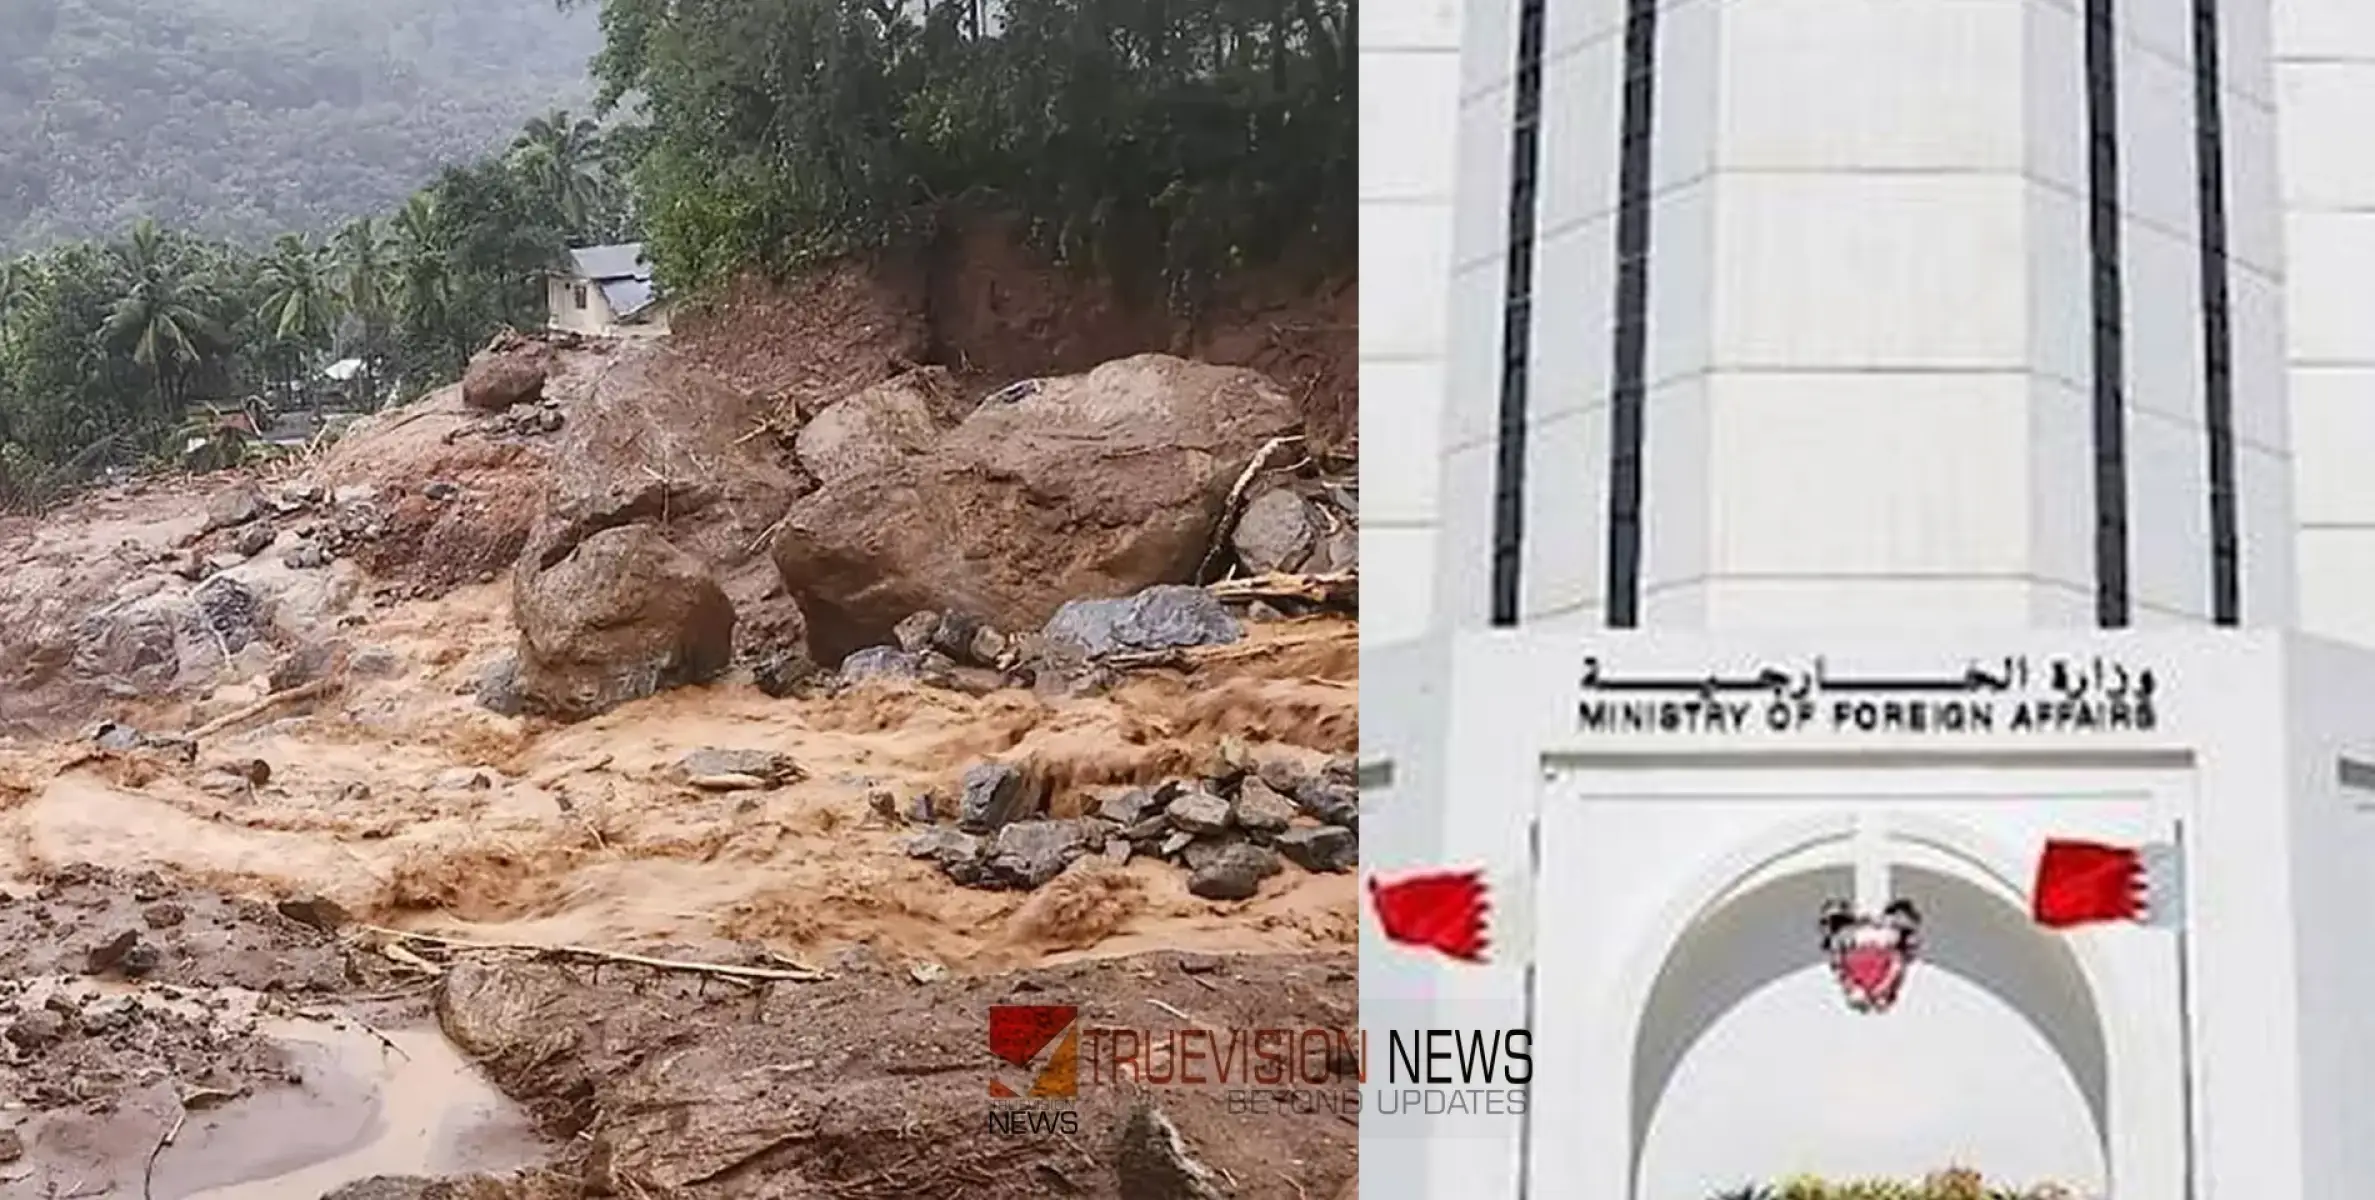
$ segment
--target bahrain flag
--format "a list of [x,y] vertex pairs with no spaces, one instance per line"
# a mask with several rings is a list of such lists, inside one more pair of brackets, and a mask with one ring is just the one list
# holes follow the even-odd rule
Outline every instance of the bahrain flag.
[[2048,841],[2040,858],[2032,898],[2034,920],[2047,927],[2064,928],[2107,922],[2135,922],[2163,926],[2174,925],[2180,913],[2176,847],[2163,845],[2129,848],[2082,841],[2056,839]]
[[1393,943],[1437,952],[1457,961],[1480,964],[1486,957],[1489,901],[1481,869],[1455,872],[1429,872],[1413,874],[1388,882],[1372,877],[1367,881],[1371,902],[1384,936]]

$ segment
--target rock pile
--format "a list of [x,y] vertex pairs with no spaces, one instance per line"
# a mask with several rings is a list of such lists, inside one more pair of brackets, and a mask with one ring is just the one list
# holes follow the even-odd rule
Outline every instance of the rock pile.
[[[1241,752],[1225,749],[1204,777],[1137,788],[1103,798],[1086,816],[1048,818],[1045,785],[1012,764],[981,764],[966,773],[955,825],[934,824],[909,839],[909,855],[931,861],[959,885],[991,889],[1037,889],[1080,859],[1097,854],[1118,865],[1138,856],[1158,858],[1189,870],[1189,892],[1211,900],[1243,900],[1256,895],[1263,881],[1280,873],[1287,863],[1314,874],[1349,871],[1358,864],[1358,795],[1351,760],[1336,759],[1314,775],[1281,758],[1250,766]],[[914,819],[928,820],[932,807],[919,802]]]
[[904,619],[894,629],[895,644],[864,648],[844,658],[836,678],[844,688],[870,679],[898,679],[978,693],[1005,687],[1035,687],[1061,695],[1096,691],[1113,682],[1112,666],[1144,661],[1191,647],[1233,644],[1243,636],[1242,625],[1206,590],[1184,585],[1158,585],[1129,596],[1069,601],[1036,633],[1010,635],[975,617],[953,613],[917,612]]

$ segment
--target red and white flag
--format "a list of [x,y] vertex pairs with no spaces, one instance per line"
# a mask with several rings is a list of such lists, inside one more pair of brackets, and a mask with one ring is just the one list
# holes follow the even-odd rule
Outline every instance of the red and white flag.
[[1481,870],[1416,873],[1388,883],[1372,877],[1368,881],[1371,903],[1385,938],[1398,944],[1437,952],[1458,961],[1476,963],[1484,961],[1488,938],[1486,924],[1489,903]]
[[2032,898],[2033,917],[2039,924],[2056,929],[2100,923],[2131,922],[2164,927],[2175,927],[2181,916],[2179,854],[2175,845],[2159,844],[2130,848],[2083,841],[2049,839],[2040,858]]

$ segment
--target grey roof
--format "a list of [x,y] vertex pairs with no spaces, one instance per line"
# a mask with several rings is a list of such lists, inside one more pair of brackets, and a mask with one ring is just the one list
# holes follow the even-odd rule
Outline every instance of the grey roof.
[[622,320],[633,317],[650,305],[655,298],[656,289],[649,279],[603,280],[597,284],[612,312]]
[[577,277],[599,282],[634,279],[649,282],[653,272],[644,257],[642,243],[623,244],[572,249],[568,252]]

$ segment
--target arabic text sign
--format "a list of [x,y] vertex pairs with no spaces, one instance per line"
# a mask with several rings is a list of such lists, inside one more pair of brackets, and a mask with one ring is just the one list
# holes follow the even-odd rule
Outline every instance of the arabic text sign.
[[2036,658],[2017,656],[1968,664],[1959,671],[1927,676],[1835,675],[1823,659],[1743,673],[1684,676],[1620,676],[1606,670],[1598,658],[1585,659],[1578,712],[1579,728],[1587,734],[1723,734],[1808,732],[1850,734],[2068,734],[2148,732],[2155,728],[2157,681],[2153,670],[2098,656]]

